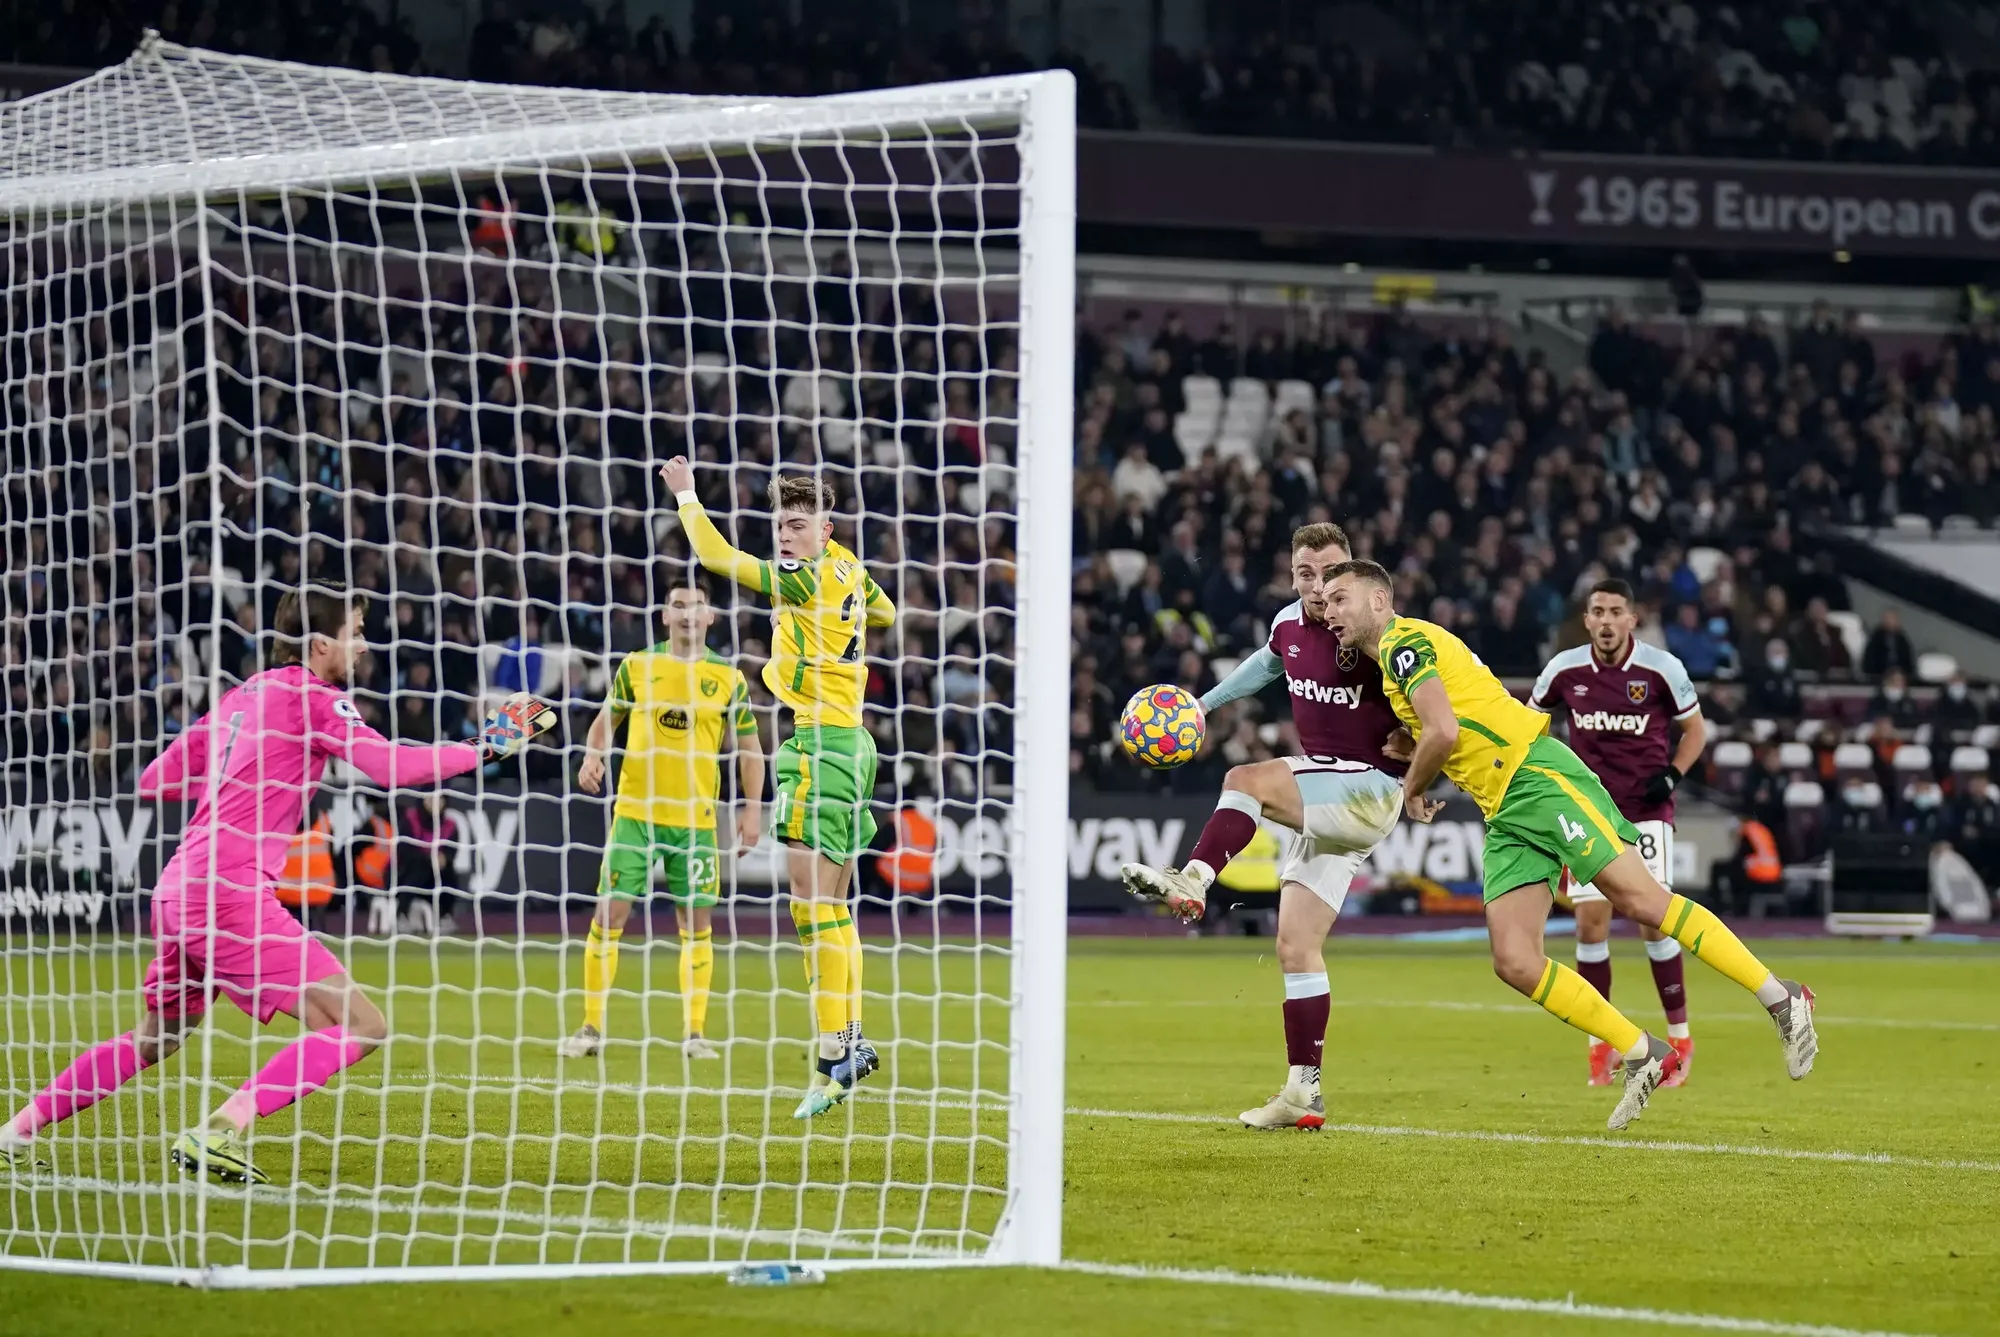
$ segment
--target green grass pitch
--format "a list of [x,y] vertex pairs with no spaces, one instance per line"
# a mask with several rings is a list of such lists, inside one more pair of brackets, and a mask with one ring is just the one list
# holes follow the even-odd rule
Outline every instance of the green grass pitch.
[[[1614,1093],[1583,1086],[1583,1042],[1493,981],[1481,947],[1335,939],[1325,1134],[1253,1134],[1232,1124],[1282,1077],[1277,972],[1266,941],[1080,941],[1071,945],[1065,1256],[1077,1261],[1232,1275],[1215,1281],[991,1269],[835,1273],[825,1286],[743,1291],[712,1277],[364,1287],[293,1293],[221,1293],[0,1271],[0,1335],[224,1331],[599,1334],[643,1323],[673,1331],[769,1333],[775,1324],[845,1333],[1302,1331],[1491,1334],[1632,1332],[1636,1319],[1497,1309],[1507,1298],[1763,1322],[1756,1330],[1978,1334],[2000,1331],[1999,950],[1990,945],[1763,942],[1765,958],[1821,994],[1822,1056],[1808,1082],[1788,1082],[1769,1023],[1746,996],[1693,962],[1688,977],[1699,1053],[1690,1086],[1662,1093],[1627,1135],[1602,1128]],[[605,1062],[559,1064],[552,1045],[576,1019],[577,948],[490,942],[481,948],[357,948],[351,966],[387,1002],[399,1041],[335,1089],[269,1121],[255,1154],[279,1183],[259,1195],[194,1194],[162,1169],[167,1135],[206,1108],[286,1036],[284,1022],[259,1038],[225,1005],[204,1054],[198,1045],[51,1138],[54,1179],[0,1182],[0,1251],[33,1252],[28,1230],[91,1238],[99,1256],[185,1262],[203,1225],[209,1263],[323,1265],[768,1257],[796,1232],[824,1256],[977,1250],[996,1219],[1005,1175],[1006,959],[962,945],[869,952],[869,1024],[889,1063],[862,1099],[807,1132],[788,1117],[807,1058],[796,949],[723,948],[712,1033],[732,1039],[728,1066],[681,1064],[672,944],[626,952]],[[0,958],[7,1032],[0,1101],[10,1108],[49,1073],[23,1040],[69,1057],[73,1042],[129,1025],[132,954],[16,952]],[[1616,1000],[1644,1024],[1657,1018],[1645,961],[1629,937],[1618,943]],[[1389,1298],[1301,1289],[1313,1279],[1387,1287]],[[1410,1296],[1431,1288],[1478,1297],[1468,1308]],[[1249,1275],[1308,1280],[1249,1289]]]

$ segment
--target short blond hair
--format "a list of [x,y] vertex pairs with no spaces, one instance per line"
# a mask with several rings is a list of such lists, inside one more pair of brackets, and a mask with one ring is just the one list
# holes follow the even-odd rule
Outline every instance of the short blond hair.
[[1305,525],[1296,529],[1292,537],[1291,550],[1295,553],[1302,550],[1316,551],[1335,544],[1351,554],[1352,548],[1347,535],[1339,525],[1329,522],[1319,522]]
[[831,513],[835,508],[835,496],[832,484],[809,476],[796,474],[775,476],[768,486],[767,493],[773,512],[797,510]]

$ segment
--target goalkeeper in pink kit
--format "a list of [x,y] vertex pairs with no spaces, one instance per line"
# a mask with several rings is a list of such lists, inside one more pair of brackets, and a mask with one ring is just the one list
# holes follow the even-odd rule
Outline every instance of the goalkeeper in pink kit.
[[177,1051],[217,991],[262,1023],[281,1012],[298,1019],[305,1033],[275,1055],[200,1126],[180,1135],[170,1158],[185,1170],[240,1184],[269,1181],[250,1161],[245,1136],[252,1121],[287,1107],[371,1053],[387,1037],[385,1018],[326,948],[272,894],[288,848],[330,758],[340,757],[384,787],[425,786],[474,770],[491,757],[509,755],[554,722],[555,711],[522,695],[490,714],[477,744],[394,745],[364,723],[345,690],[366,652],[360,605],[341,587],[317,583],[282,598],[274,618],[279,663],[231,690],[145,769],[138,788],[143,801],[195,800],[196,806],[176,852],[161,872],[150,909],[156,948],[141,988],[145,1011],[136,1029],[87,1050],[0,1128],[0,1164],[32,1165],[35,1134],[112,1094],[135,1075]]

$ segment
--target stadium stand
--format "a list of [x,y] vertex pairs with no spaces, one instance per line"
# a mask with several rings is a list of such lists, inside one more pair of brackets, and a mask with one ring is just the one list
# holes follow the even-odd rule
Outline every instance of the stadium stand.
[[1156,52],[1155,92],[1196,128],[1207,133],[1492,148],[1897,163],[1988,165],[2000,160],[2000,89],[1985,62],[1952,58],[1991,43],[1990,18],[1952,6],[1885,6],[1846,0],[1802,6],[1734,6],[1700,3],[1448,2],[1419,6],[1296,7],[1291,29],[1253,29],[1225,49]]

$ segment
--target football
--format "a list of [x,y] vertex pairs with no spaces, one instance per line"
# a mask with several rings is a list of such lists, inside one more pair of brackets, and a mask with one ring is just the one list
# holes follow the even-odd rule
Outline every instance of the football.
[[1157,684],[1143,688],[1130,699],[1122,712],[1120,724],[1121,742],[1127,753],[1146,765],[1157,768],[1172,768],[1197,756],[1205,731],[1205,717],[1196,696],[1172,684]]

